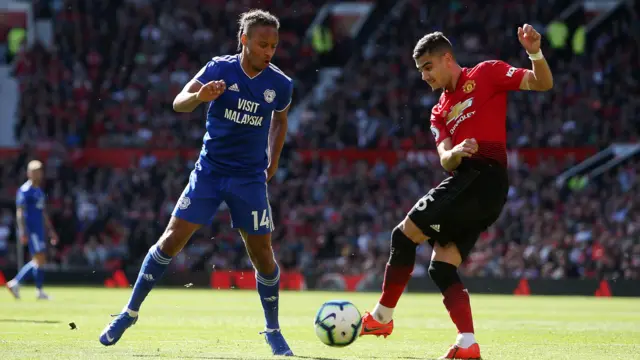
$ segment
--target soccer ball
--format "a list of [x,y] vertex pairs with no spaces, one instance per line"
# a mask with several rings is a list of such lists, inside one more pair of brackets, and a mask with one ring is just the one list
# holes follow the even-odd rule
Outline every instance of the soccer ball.
[[342,347],[350,345],[359,337],[362,326],[362,319],[359,311],[354,304],[348,301],[333,300],[325,303],[321,306],[316,315],[314,324],[317,337],[326,345],[336,347]]

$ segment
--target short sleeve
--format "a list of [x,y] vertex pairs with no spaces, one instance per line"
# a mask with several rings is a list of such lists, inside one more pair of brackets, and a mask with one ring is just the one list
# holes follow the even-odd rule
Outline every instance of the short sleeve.
[[218,64],[215,60],[211,60],[203,67],[199,71],[194,77],[193,80],[197,81],[204,85],[210,82],[218,79]]
[[281,94],[284,96],[278,96],[277,104],[276,107],[275,111],[277,112],[281,112],[287,109],[290,104],[291,104],[292,100],[293,85],[293,81],[289,81],[287,84],[286,89],[284,94]]
[[16,194],[16,206],[19,207],[24,207],[26,203],[26,198],[24,192],[20,189],[19,188]]
[[520,90],[521,81],[528,70],[526,69],[514,67],[503,61],[497,60],[486,61],[483,67],[491,81],[496,91],[515,91]]
[[440,144],[444,140],[449,137],[448,132],[447,134],[446,124],[443,118],[440,113],[440,107],[438,104],[433,107],[431,114],[430,123],[430,130],[433,135],[435,140],[436,146]]

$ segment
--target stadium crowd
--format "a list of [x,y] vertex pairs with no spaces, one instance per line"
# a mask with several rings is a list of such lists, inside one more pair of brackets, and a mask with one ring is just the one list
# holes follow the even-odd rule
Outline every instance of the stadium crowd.
[[[465,275],[532,278],[597,277],[640,279],[640,205],[638,175],[640,163],[634,162],[598,182],[560,189],[552,181],[563,164],[548,159],[535,168],[523,166],[510,170],[511,185],[508,202],[499,221],[484,234],[462,271]],[[308,164],[292,154],[270,186],[274,220],[277,225],[274,237],[275,253],[284,268],[291,270],[335,271],[351,274],[383,270],[388,254],[390,231],[419,197],[444,178],[444,174],[434,170],[438,164],[426,166],[410,162],[389,166],[381,162],[369,167],[365,162],[353,164],[316,159]],[[97,168],[74,169],[62,147],[47,162],[47,189],[52,219],[58,229],[61,243],[49,251],[54,262],[64,267],[103,267],[113,269],[138,263],[161,234],[187,178],[191,161],[178,158],[161,163],[151,155],[145,155],[127,169]],[[187,249],[171,263],[175,270],[207,271],[213,267],[220,269],[247,269],[251,267],[241,239],[229,226],[229,215],[223,208],[212,225],[198,232]],[[9,250],[9,240],[15,227],[13,213],[4,209],[0,231],[0,253],[7,255],[5,261],[13,258],[15,252]],[[16,177],[2,176],[3,201],[10,202],[19,183]],[[23,173],[25,155],[1,163],[3,171]],[[426,271],[430,256],[430,246],[420,247],[416,275]]]
[[[70,150],[77,146],[198,148],[202,137],[202,112],[175,114],[170,107],[173,97],[211,55],[235,52],[236,24],[229,21],[253,2],[187,1],[123,0],[101,3],[79,0],[66,0],[54,10],[55,48],[46,48],[39,44],[18,54],[15,70],[23,92],[18,129],[20,142],[46,144],[53,151],[45,166],[50,210],[62,242],[49,251],[54,264],[65,267],[86,266],[112,268],[136,266],[160,234],[187,179],[194,159],[177,158],[161,163],[148,153],[125,170],[106,168],[73,169]],[[495,1],[490,11],[470,0],[434,4],[411,0],[400,15],[361,54],[357,53],[335,86],[302,114],[299,132],[292,134],[279,174],[270,187],[276,229],[274,246],[283,268],[354,273],[383,270],[388,254],[390,231],[420,196],[443,178],[436,163],[428,167],[407,162],[392,166],[315,160],[306,165],[291,150],[303,148],[430,148],[434,146],[426,122],[437,97],[421,81],[410,56],[414,43],[425,31],[442,30],[451,38],[463,63],[498,57],[518,66],[529,66],[514,33],[518,25],[536,18],[535,27],[540,29],[556,15],[539,1],[516,4],[505,0]],[[509,200],[502,216],[482,237],[462,272],[467,275],[535,278],[596,277],[640,279],[640,221],[637,162],[582,188],[557,189],[550,180],[566,165],[547,160],[537,167],[512,169]],[[640,82],[638,47],[632,44],[624,27],[596,39],[593,51],[564,58],[544,47],[557,76],[553,91],[544,94],[518,93],[510,97],[508,122],[510,147],[543,147],[602,146],[613,141],[638,141],[637,117],[639,102],[628,99]],[[291,5],[275,12],[282,20],[281,42],[275,63],[295,79],[297,100],[309,93],[317,60],[302,36],[322,1],[272,1],[261,1],[260,7]],[[198,232],[187,249],[170,264],[176,271],[218,268],[251,268],[240,237],[228,226],[228,214],[222,210],[212,226]],[[0,158],[0,191],[4,205],[0,218],[0,262],[14,262],[15,215],[11,207],[31,149],[14,158]],[[426,271],[431,252],[428,246],[421,246],[415,274]]]

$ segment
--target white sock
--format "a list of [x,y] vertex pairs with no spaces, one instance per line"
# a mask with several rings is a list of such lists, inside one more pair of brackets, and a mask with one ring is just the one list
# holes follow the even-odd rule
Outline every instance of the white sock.
[[392,319],[394,310],[394,308],[390,308],[385,306],[378,303],[375,307],[372,313],[372,316],[378,321],[383,324],[389,323]]
[[129,316],[133,317],[137,317],[138,315],[138,311],[134,311],[130,309],[127,308],[123,311],[127,313],[128,313]]
[[459,333],[456,339],[456,345],[460,347],[461,348],[467,348],[476,343],[476,341],[475,337],[473,333]]

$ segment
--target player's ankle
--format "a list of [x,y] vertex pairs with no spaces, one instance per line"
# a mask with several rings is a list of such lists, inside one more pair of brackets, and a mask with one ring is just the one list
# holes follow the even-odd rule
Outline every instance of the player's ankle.
[[478,342],[475,339],[474,333],[459,333],[456,339],[456,345],[460,347],[461,348],[467,348]]
[[375,305],[375,309],[371,313],[375,320],[382,324],[386,324],[392,321],[393,316],[394,308],[387,307],[379,303]]
[[131,317],[137,317],[138,315],[138,311],[135,311],[127,308],[123,311],[125,312]]

